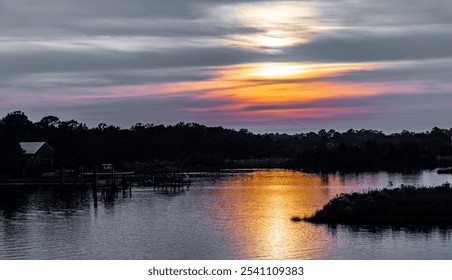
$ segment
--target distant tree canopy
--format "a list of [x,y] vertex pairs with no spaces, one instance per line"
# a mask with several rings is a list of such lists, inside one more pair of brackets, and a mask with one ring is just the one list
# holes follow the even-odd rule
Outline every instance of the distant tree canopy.
[[73,167],[110,162],[120,165],[133,162],[144,162],[156,160],[172,161],[185,166],[222,166],[237,159],[252,159],[285,158],[288,167],[316,170],[392,170],[426,168],[449,164],[451,155],[451,129],[434,128],[430,131],[419,133],[404,131],[390,135],[374,130],[349,130],[345,132],[338,132],[334,130],[321,130],[317,133],[311,132],[291,135],[283,134],[254,134],[245,129],[236,130],[219,127],[209,127],[194,123],[180,123],[169,126],[137,123],[128,129],[101,123],[97,127],[89,128],[84,124],[75,120],[63,121],[55,116],[47,116],[34,123],[20,110],[8,114],[0,120],[0,172],[4,173],[21,166],[20,160],[22,152],[18,142],[27,141],[45,141],[55,149],[55,164]]

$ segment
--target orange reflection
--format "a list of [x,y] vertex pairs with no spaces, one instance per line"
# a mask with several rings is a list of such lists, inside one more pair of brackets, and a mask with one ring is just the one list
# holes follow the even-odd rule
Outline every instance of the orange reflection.
[[266,170],[235,175],[222,182],[218,187],[215,194],[219,201],[226,201],[227,205],[220,204],[216,205],[218,216],[225,219],[223,225],[228,228],[222,230],[231,233],[229,237],[245,251],[248,256],[260,259],[277,259],[300,258],[299,252],[305,252],[304,258],[321,258],[322,252],[317,252],[317,246],[331,237],[325,228],[303,223],[295,223],[290,220],[293,215],[304,216],[313,213],[331,198],[333,194],[325,186],[325,181],[318,175],[282,170]]

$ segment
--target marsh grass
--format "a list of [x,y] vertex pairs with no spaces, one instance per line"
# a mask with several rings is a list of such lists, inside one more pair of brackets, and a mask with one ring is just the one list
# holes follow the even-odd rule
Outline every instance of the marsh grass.
[[383,225],[452,225],[452,189],[450,184],[448,183],[435,187],[425,187],[403,186],[393,189],[370,190],[362,193],[340,194],[328,202],[322,209],[318,211],[312,216],[303,218],[306,221],[317,223],[340,224],[370,225],[374,224]]

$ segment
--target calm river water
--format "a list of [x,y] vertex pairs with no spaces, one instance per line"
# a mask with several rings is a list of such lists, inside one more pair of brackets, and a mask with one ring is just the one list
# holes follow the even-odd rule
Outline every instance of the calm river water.
[[0,259],[452,259],[452,229],[435,228],[422,231],[405,229],[379,228],[357,228],[346,226],[331,227],[303,222],[296,223],[289,220],[293,216],[305,216],[315,212],[338,193],[358,191],[387,187],[391,181],[394,187],[404,184],[425,185],[438,185],[452,180],[452,175],[439,175],[434,171],[425,171],[413,174],[381,173],[337,174],[319,175],[277,169],[265,170],[231,170],[218,173],[191,173],[193,183],[189,189],[178,193],[155,192],[152,188],[134,187],[130,192],[99,196],[96,204],[90,191],[75,189],[48,188],[0,190]]

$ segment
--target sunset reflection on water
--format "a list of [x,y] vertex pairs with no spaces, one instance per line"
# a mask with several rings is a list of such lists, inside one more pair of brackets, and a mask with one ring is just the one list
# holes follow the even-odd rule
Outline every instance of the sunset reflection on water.
[[325,181],[318,175],[290,171],[276,170],[265,170],[234,175],[221,182],[217,187],[215,193],[218,200],[224,202],[216,205],[217,215],[223,217],[223,231],[228,232],[234,244],[239,244],[243,254],[251,258],[264,259],[284,259],[297,257],[300,251],[306,253],[306,258],[319,258],[316,247],[330,237],[326,229],[303,222],[295,223],[290,220],[291,216],[305,216],[313,213],[334,195],[325,185]]

